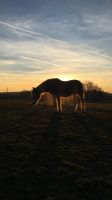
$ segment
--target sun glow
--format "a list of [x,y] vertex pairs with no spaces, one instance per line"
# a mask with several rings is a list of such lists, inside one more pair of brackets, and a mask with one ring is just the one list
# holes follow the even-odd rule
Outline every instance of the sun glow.
[[67,81],[73,79],[72,75],[60,75],[59,78],[60,79],[64,81]]

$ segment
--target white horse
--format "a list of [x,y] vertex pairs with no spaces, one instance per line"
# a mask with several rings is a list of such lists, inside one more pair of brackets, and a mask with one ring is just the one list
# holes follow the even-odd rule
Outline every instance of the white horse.
[[86,107],[85,106],[85,89],[83,84],[78,80],[63,81],[58,79],[59,78],[52,78],[54,79],[49,79],[45,81],[35,88],[33,86],[32,92],[31,90],[32,100],[32,104],[33,104],[37,105],[41,98],[41,95],[44,93],[49,92],[53,97],[55,101],[56,110],[57,112],[61,112],[62,111],[62,107],[60,99],[60,97],[67,97],[71,95],[73,95],[74,102],[73,111],[77,111],[78,106],[80,105],[80,109],[84,111],[85,111]]

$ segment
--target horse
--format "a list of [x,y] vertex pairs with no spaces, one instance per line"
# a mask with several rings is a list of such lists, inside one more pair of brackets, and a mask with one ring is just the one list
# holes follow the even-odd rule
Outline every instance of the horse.
[[80,106],[81,111],[85,111],[86,110],[85,101],[85,90],[84,86],[79,80],[75,80],[63,81],[57,78],[51,78],[53,79],[49,79],[41,83],[41,84],[34,88],[34,86],[31,92],[32,99],[32,103],[33,105],[37,105],[39,102],[43,93],[50,93],[53,97],[56,109],[56,112],[61,112],[62,110],[62,106],[60,98],[63,97],[67,97],[71,95],[73,95],[74,104],[73,107],[73,112],[76,111],[77,111],[79,104]]

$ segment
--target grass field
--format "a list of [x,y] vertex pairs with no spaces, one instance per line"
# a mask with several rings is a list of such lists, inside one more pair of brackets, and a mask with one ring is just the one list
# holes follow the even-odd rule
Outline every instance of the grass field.
[[87,111],[84,113],[71,113],[71,108],[65,106],[63,113],[59,114],[55,113],[51,107],[43,106],[41,105],[37,108],[30,105],[30,100],[0,100],[0,177],[0,200],[7,200],[9,199],[14,200],[36,200],[82,200],[99,199],[112,200],[112,104],[101,103],[97,104],[87,104]]

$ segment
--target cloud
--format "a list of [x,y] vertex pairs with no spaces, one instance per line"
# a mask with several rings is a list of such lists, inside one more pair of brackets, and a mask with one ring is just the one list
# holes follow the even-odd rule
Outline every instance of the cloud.
[[[42,35],[40,33],[29,30],[26,28],[21,27],[21,25],[24,26],[22,25],[23,23],[21,20],[21,24],[19,27],[18,25],[14,25],[10,23],[2,21],[0,21],[0,25],[5,26],[1,28],[3,29],[1,30],[4,30],[4,36],[6,35],[7,38],[11,37],[11,34],[14,34],[12,35],[16,37],[20,36],[22,40],[22,36],[25,40],[25,37],[28,38],[28,36],[33,36],[30,38],[35,37],[42,37]],[[17,22],[16,22],[17,24],[19,23]]]
[[32,73],[36,71],[39,72],[37,71],[41,71],[41,68],[34,66],[27,65],[23,62],[19,62],[11,60],[0,60],[0,73],[14,74],[19,73],[19,74],[24,73],[24,74],[31,73]]
[[106,13],[107,14],[103,13],[99,13],[101,14],[87,15],[89,14],[84,15],[84,19],[83,20],[86,26],[86,28],[92,35],[94,35],[92,34],[97,35],[104,38],[105,37],[105,33],[107,38],[107,33],[108,35],[112,33],[112,23],[111,19],[112,15],[110,16]]
[[[54,71],[56,73],[65,73],[72,72],[85,73],[85,68],[88,72],[91,71],[99,71],[96,66],[98,66],[102,70],[108,66],[109,65],[110,65],[112,60],[110,56],[104,54],[103,50],[91,47],[89,44],[83,43],[84,44],[80,43],[73,44],[66,42],[62,42],[58,40],[57,42],[49,39],[38,39],[38,43],[36,40],[28,41],[12,41],[10,44],[10,41],[1,41],[1,43],[2,49],[0,50],[1,56],[1,58],[5,58],[5,60],[12,60],[12,61],[17,63],[17,66],[15,63],[15,66],[7,68],[10,71],[16,73],[17,71],[23,73],[32,72],[36,72],[40,73],[42,70],[42,73],[50,73]],[[18,63],[23,63],[23,66],[18,66]],[[0,63],[0,66],[2,66],[2,63]],[[31,68],[32,65],[34,67],[32,68]],[[5,69],[4,69],[5,72],[7,70]],[[29,69],[28,66],[30,66],[30,67]]]
[[[80,28],[81,27],[80,22],[78,26],[78,24],[72,24],[75,22],[70,23],[70,21],[69,20],[59,21],[61,22],[57,21],[56,22],[50,21],[50,23],[45,21],[43,25],[38,23],[38,21],[36,25],[35,19],[33,23],[31,20],[27,22],[27,20],[23,22],[24,21],[18,21],[13,24],[17,24],[18,25],[13,25],[10,23],[5,22],[0,20],[0,24],[4,25],[10,29],[8,32],[7,30],[7,35],[10,36],[11,34],[11,30],[12,30],[12,33],[18,36],[19,34],[20,39],[23,39],[23,41],[30,41],[34,40],[40,44],[41,42],[41,47],[42,49],[42,45],[51,43],[52,45],[60,47],[60,48],[65,46],[65,48],[71,47],[73,50],[77,48],[81,50],[86,53],[87,52],[94,54],[98,54],[100,56],[108,57],[108,55],[99,53],[99,51],[102,52],[100,51],[106,47],[101,46],[102,43],[101,38],[103,39],[101,33],[99,33],[97,26],[99,26],[100,22],[100,20],[98,24],[94,22],[94,18],[99,18],[95,16],[85,15],[83,21],[86,25],[84,29],[84,32],[87,33],[88,37],[88,41],[86,40],[85,42],[84,38],[79,41],[79,37],[77,41],[77,39],[76,35],[75,30]],[[92,40],[89,40],[89,35],[97,35],[95,34],[100,34],[100,38],[95,38],[92,36]],[[73,35],[72,32],[75,32],[74,37],[70,35]],[[112,37],[109,37],[111,42],[112,41]],[[23,28],[24,25],[29,28]],[[106,35],[106,39],[108,40],[108,38]],[[48,34],[51,32],[53,34]],[[98,47],[97,43],[98,45],[99,43],[99,49]],[[89,18],[89,22],[88,24],[88,20]],[[68,33],[68,37],[67,39],[67,35]],[[28,35],[30,36],[28,39]],[[36,31],[32,30],[35,29]],[[81,34],[83,34],[83,31],[82,32]],[[73,27],[77,26],[76,27],[76,28]],[[57,37],[57,38],[54,37],[58,36]],[[105,28],[107,31],[106,27]]]
[[[37,76],[41,75],[64,74],[69,74],[69,73],[77,75],[82,78],[87,76],[94,77],[102,76],[102,82],[104,78],[104,73],[107,78],[111,71],[112,55],[112,24],[111,3],[103,0],[101,5],[99,0],[91,2],[87,0],[83,1],[61,1],[47,1],[43,3],[43,1],[32,1],[32,3],[28,1],[21,1],[17,2],[16,0],[10,5],[6,5],[6,1],[1,4],[4,13],[0,14],[1,18],[0,23],[0,60],[0,73],[21,74],[30,74],[34,77],[36,73]],[[18,8],[17,15],[13,8]],[[5,11],[7,7],[7,15]],[[11,10],[13,11],[11,15]]]
[[[29,20],[24,20],[26,21],[18,21],[14,22],[16,21],[12,22],[14,23],[14,25],[10,22],[0,21],[0,25],[2,25],[6,27],[2,29],[4,29],[4,37],[6,35],[8,37],[12,36],[11,35],[11,30],[13,35],[15,34],[17,36],[21,36],[22,39],[22,36],[25,40],[25,36],[28,40],[28,36],[30,36],[29,39],[35,39],[35,40],[39,38],[44,38],[42,39],[50,40],[55,42],[59,42],[61,40],[53,38],[53,35],[47,36],[49,35],[45,34],[41,33],[44,32],[44,33],[47,32],[43,29],[42,28],[42,25],[40,24],[39,23],[38,29],[41,31],[41,32],[35,31],[29,30],[31,29],[35,27],[36,25],[36,21],[34,25],[33,22],[29,24],[28,28],[23,28],[24,24],[27,27],[28,24],[27,21],[29,22]],[[8,29],[8,33],[6,34],[5,32],[7,32],[6,29],[7,27]],[[39,29],[42,29],[43,30],[41,30]],[[28,29],[29,27],[30,29]],[[43,25],[44,26],[44,23]]]
[[27,60],[35,61],[41,63],[50,65],[58,67],[60,67],[62,66],[54,63],[51,63],[46,61],[33,58],[24,56],[20,56],[20,58]]

